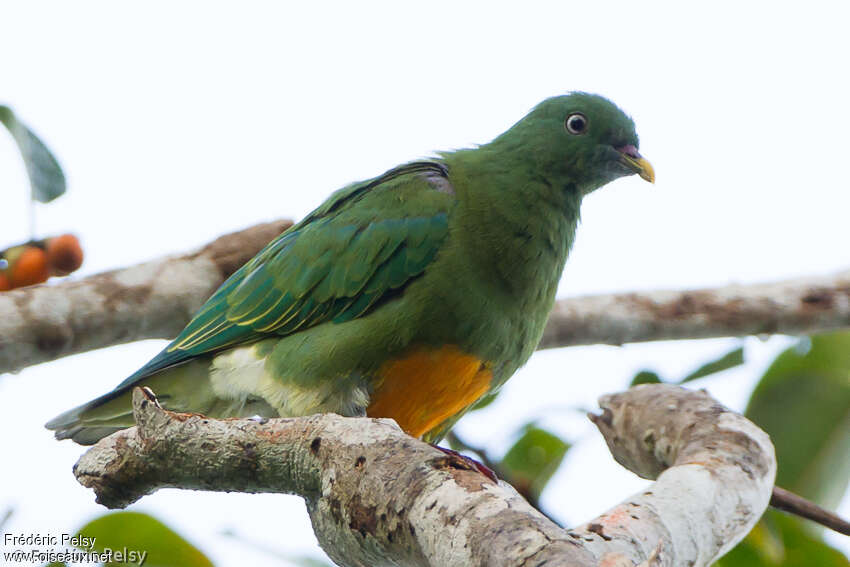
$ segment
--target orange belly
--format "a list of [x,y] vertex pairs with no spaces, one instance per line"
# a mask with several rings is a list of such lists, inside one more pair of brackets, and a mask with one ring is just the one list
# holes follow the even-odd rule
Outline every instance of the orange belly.
[[450,345],[442,348],[419,348],[398,359],[391,360],[383,364],[378,371],[378,380],[366,413],[372,417],[388,417],[394,419],[403,430],[413,437],[420,437],[470,405],[488,391],[493,374],[488,365],[476,357],[463,352],[455,346]]

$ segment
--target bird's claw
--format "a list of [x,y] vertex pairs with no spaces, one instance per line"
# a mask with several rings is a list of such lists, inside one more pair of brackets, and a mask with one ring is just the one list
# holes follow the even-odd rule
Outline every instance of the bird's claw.
[[464,455],[454,450],[432,444],[432,446],[452,458],[462,462],[465,467],[471,470],[476,470],[497,484],[499,482],[495,472],[482,463],[470,457]]

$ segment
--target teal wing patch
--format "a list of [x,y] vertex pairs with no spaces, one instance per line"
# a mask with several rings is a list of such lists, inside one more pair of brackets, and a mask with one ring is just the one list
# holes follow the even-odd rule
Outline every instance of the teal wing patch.
[[415,162],[392,170],[373,180],[349,186],[339,191],[304,219],[271,242],[256,256],[230,277],[204,305],[178,337],[162,352],[121,384],[117,390],[131,385],[139,379],[197,356],[273,334],[283,336],[329,321],[340,323],[362,316],[403,289],[405,285],[421,274],[435,257],[448,232],[448,213],[454,201],[453,195],[434,187],[428,176],[441,175],[448,187],[445,166],[436,162]]

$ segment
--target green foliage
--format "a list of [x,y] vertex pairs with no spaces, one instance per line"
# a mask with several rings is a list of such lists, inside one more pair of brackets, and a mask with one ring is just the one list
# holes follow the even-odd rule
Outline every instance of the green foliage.
[[842,553],[828,545],[802,527],[798,520],[774,511],[768,511],[746,539],[714,565],[722,567],[848,567],[850,563]]
[[[702,365],[692,372],[676,382],[680,384],[695,380],[730,369],[743,364],[744,362],[744,350],[741,345],[717,358]],[[649,370],[642,370],[635,375],[630,384],[630,387],[641,384],[656,383],[660,383],[664,381],[656,372]]]
[[66,189],[65,176],[58,162],[47,147],[34,133],[18,120],[14,113],[9,107],[0,105],[0,121],[11,133],[22,155],[30,181],[32,199],[46,203],[62,195]]
[[679,381],[679,383],[683,383],[695,380],[736,367],[744,363],[744,351],[743,347],[738,347],[718,358],[704,364],[694,371]]
[[507,479],[520,493],[529,495],[536,500],[560,465],[570,446],[558,436],[529,423],[522,431],[522,435],[506,454],[502,460],[499,467],[502,474],[506,475]]
[[[850,332],[840,332],[805,338],[779,355],[761,378],[750,399],[745,415],[770,435],[776,449],[778,462],[777,484],[815,501],[828,508],[834,508],[840,501],[847,488],[850,477]],[[850,563],[844,555],[821,540],[815,525],[770,509],[748,537],[717,564],[723,567],[801,567],[805,566],[848,567]],[[738,347],[718,358],[702,365],[678,382],[685,383],[741,365],[744,361],[743,347]],[[632,380],[631,385],[661,382],[661,378],[654,371],[642,370]]]
[[[751,396],[745,415],[769,433],[776,449],[778,464],[777,484],[815,501],[828,508],[835,508],[846,490],[850,473],[850,333],[840,332],[805,338],[779,355],[764,374]],[[775,511],[768,511],[750,535],[717,564],[723,567],[834,567],[850,567],[847,557],[821,540],[814,525]]]
[[835,508],[847,488],[850,475],[850,333],[840,332],[815,336],[781,353],[768,369],[754,391],[745,414],[769,434],[776,448],[778,463],[777,484],[829,508]]
[[642,384],[646,384],[661,383],[662,381],[659,375],[655,372],[647,370],[642,370],[635,375],[630,384],[630,387]]
[[[148,567],[212,567],[213,563],[199,550],[163,523],[147,514],[125,511],[106,514],[93,520],[81,528],[78,534],[88,537],[96,537],[94,549],[102,551],[106,548],[116,550],[128,549],[148,552],[144,564]],[[110,565],[124,565],[124,563],[110,563]]]

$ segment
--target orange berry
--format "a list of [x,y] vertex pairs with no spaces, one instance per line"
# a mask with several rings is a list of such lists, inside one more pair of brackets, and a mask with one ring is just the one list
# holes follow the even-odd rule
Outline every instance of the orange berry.
[[57,275],[64,276],[76,270],[81,266],[83,259],[83,251],[77,238],[73,235],[69,234],[51,238],[47,240],[47,253],[50,270],[51,275]]
[[44,250],[33,246],[28,246],[18,257],[10,268],[12,288],[17,288],[44,282],[48,279],[49,275],[47,263],[47,256]]

